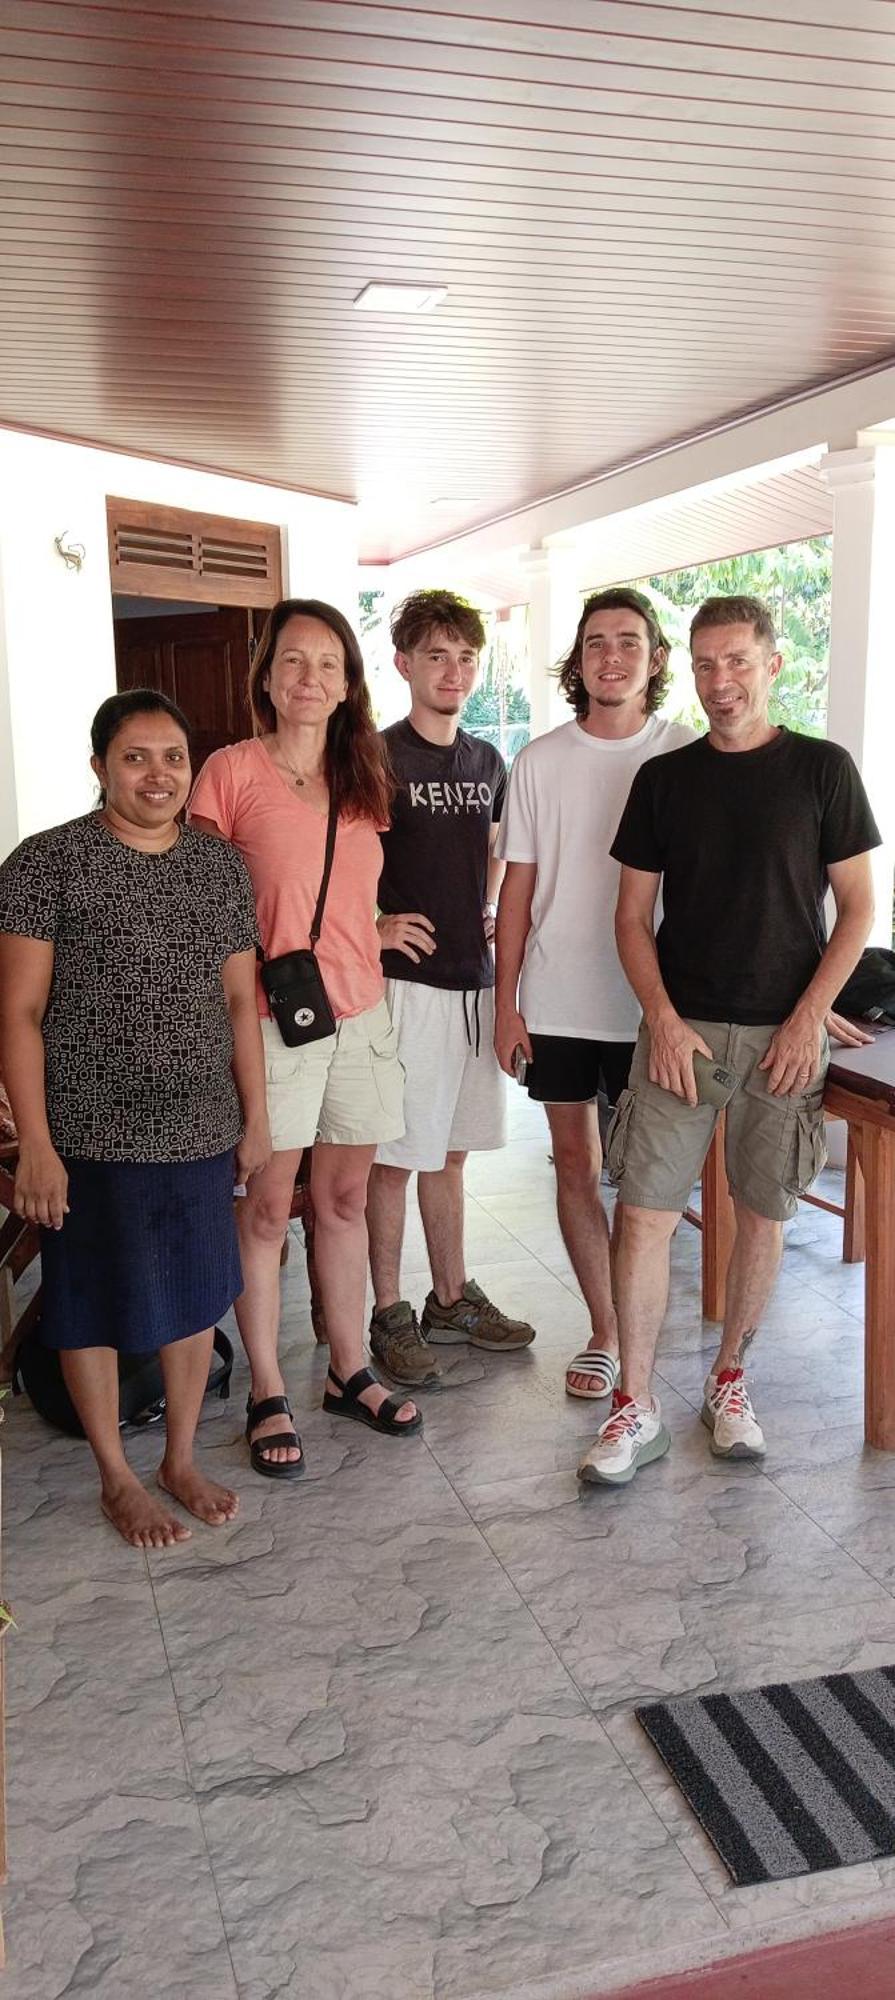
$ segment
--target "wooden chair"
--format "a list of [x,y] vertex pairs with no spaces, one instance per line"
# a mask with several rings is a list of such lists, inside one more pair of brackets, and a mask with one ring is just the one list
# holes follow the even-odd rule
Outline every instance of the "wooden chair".
[[[317,1275],[314,1248],[315,1215],[311,1190],[311,1177],[312,1147],[307,1147],[302,1154],[294,1188],[289,1220],[298,1219],[302,1225],[311,1302],[311,1315],[312,1327],[318,1344],[326,1344],[328,1339],[322,1302]],[[287,1234],[281,1256],[281,1264],[285,1264],[288,1258],[289,1240]]]
[[12,1204],[17,1147],[13,1139],[0,1143],[0,1205],[10,1211],[0,1230],[0,1382],[11,1381],[18,1346],[32,1331],[40,1312],[40,1286],[22,1313],[16,1318],[14,1289],[16,1282],[39,1254],[40,1241],[37,1227],[14,1214]]
[[[723,1321],[726,1301],[726,1275],[735,1233],[734,1205],[728,1187],[724,1156],[724,1115],[722,1111],[704,1165],[702,1179],[702,1214],[688,1207],[683,1217],[704,1234],[704,1249],[702,1279],[703,1316],[712,1321]],[[800,1196],[801,1201],[843,1218],[843,1262],[862,1263],[865,1257],[865,1207],[864,1180],[858,1142],[849,1131],[844,1205],[810,1193]]]

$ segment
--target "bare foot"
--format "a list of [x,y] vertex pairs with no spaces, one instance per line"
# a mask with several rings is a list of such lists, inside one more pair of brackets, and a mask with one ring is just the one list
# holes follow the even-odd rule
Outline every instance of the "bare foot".
[[163,1462],[156,1473],[159,1486],[177,1500],[190,1512],[209,1525],[223,1525],[235,1518],[239,1507],[239,1497],[232,1491],[208,1479],[193,1462],[176,1470]]
[[136,1548],[162,1548],[190,1538],[192,1532],[187,1525],[180,1522],[143,1487],[134,1474],[127,1472],[115,1486],[103,1487],[101,1495],[101,1505],[104,1515],[130,1545]]

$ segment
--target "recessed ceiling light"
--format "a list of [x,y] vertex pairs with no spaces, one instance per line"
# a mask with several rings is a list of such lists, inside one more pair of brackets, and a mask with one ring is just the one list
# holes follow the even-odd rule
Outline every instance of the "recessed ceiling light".
[[443,301],[447,294],[447,287],[413,284],[372,282],[368,284],[354,300],[355,309],[364,311],[413,314],[431,310]]

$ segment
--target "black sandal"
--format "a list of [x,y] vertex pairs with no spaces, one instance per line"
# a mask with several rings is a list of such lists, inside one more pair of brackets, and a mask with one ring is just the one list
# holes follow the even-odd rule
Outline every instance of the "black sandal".
[[[250,1435],[258,1424],[275,1415],[283,1414],[292,1420],[292,1412],[286,1395],[271,1396],[254,1404],[250,1393],[247,1400],[247,1417],[245,1434],[249,1445],[252,1468],[262,1476],[282,1480],[292,1480],[304,1474],[305,1462],[300,1438],[294,1428],[264,1438],[253,1443]],[[264,1452],[276,1447],[297,1447],[303,1456],[296,1460],[271,1461],[263,1456]]]
[[364,1423],[375,1430],[391,1436],[417,1433],[422,1427],[423,1419],[420,1410],[412,1419],[398,1421],[397,1413],[409,1398],[386,1398],[376,1413],[360,1401],[361,1392],[373,1386],[382,1386],[369,1368],[361,1367],[344,1384],[330,1366],[327,1376],[342,1393],[336,1398],[327,1389],[324,1394],[322,1407],[327,1413]]

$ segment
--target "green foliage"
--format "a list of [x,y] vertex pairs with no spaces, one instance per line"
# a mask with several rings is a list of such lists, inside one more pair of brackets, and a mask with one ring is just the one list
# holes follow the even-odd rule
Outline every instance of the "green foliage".
[[382,608],[384,597],[382,590],[368,589],[361,589],[358,594],[360,634],[361,638],[377,631],[382,623]]
[[[501,717],[501,706],[499,692],[493,683],[483,681],[473,692],[466,702],[463,717],[463,727],[474,732],[480,727],[499,724]],[[525,690],[518,686],[508,688],[504,709],[504,719],[509,722],[527,722],[530,718],[530,704]]]
[[464,707],[462,720],[464,728],[494,744],[508,763],[529,739],[530,703],[527,688],[520,682],[525,667],[519,644],[524,634],[518,624],[485,613],[486,645],[482,657],[480,679]]
[[696,607],[708,596],[746,593],[762,598],[772,609],[784,662],[772,699],[770,718],[808,735],[824,736],[826,720],[832,553],[830,537],[819,537],[658,576],[637,579],[637,586],[650,592],[671,645],[674,686],[665,711],[702,729],[706,721],[695,696],[689,670],[689,622]]

